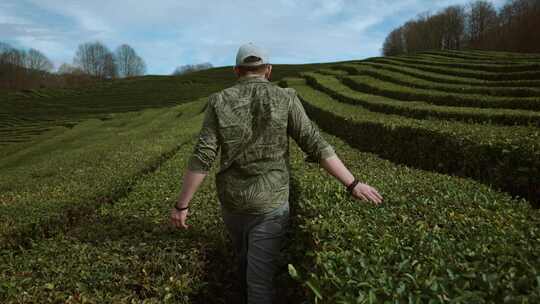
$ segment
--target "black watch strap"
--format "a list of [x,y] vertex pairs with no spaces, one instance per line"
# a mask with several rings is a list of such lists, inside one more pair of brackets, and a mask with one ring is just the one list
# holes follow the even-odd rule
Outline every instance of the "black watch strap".
[[359,182],[360,181],[355,178],[354,178],[353,182],[349,185],[347,187],[347,191],[350,193],[352,193],[353,190]]
[[176,205],[175,204],[174,208],[179,211],[181,211],[185,210],[189,208],[188,206],[181,208],[180,208]]

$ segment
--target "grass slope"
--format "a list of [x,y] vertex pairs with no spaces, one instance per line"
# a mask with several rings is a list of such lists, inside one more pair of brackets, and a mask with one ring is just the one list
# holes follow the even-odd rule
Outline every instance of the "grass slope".
[[[53,91],[24,92],[2,97],[0,137],[4,140],[20,142],[4,146],[0,151],[0,303],[237,303],[238,283],[231,267],[233,257],[219,212],[213,180],[218,162],[192,202],[189,231],[177,231],[167,226],[168,214],[181,186],[181,178],[201,124],[206,95],[232,83],[230,68],[220,68],[180,77],[150,76],[106,83],[83,92]],[[358,105],[344,104],[305,84],[305,79],[287,80],[307,102],[330,114],[316,120],[320,127],[338,134],[341,138],[322,133],[356,177],[378,188],[386,201],[378,208],[352,199],[339,184],[315,164],[305,163],[305,156],[295,144],[291,145],[291,201],[293,222],[278,279],[280,303],[487,303],[491,302],[532,303],[540,302],[540,236],[538,211],[525,202],[470,179],[415,169],[380,158],[390,151],[402,150],[395,157],[414,158],[464,170],[458,153],[469,153],[468,164],[486,157],[505,156],[475,168],[487,176],[503,166],[501,179],[508,178],[508,185],[527,185],[533,196],[537,178],[538,127],[515,127],[448,121],[433,117],[405,118],[390,98],[364,100],[375,108],[380,99],[398,115],[371,112]],[[333,69],[337,64],[275,66],[274,80],[316,70],[321,72],[301,75],[316,78],[335,96],[365,97],[369,94],[345,89],[341,80],[348,72]],[[414,61],[443,61],[440,56],[466,61],[468,74],[481,75],[472,59],[485,66],[492,57],[504,64],[520,63],[519,69],[535,64],[536,57],[502,53],[468,52],[433,52],[407,58],[407,65],[415,66]],[[345,142],[360,142],[349,124],[372,125],[388,139],[373,131],[373,154],[359,151]],[[510,98],[514,89],[538,80],[506,81]],[[384,64],[359,63],[399,69],[403,60],[389,60]],[[418,134],[413,153],[405,151],[410,134]],[[426,111],[448,111],[444,109],[422,103]],[[493,82],[478,80],[479,89]],[[441,145],[460,137],[456,145]],[[467,77],[455,76],[451,79],[465,82]],[[429,71],[439,80],[447,76]],[[490,116],[490,109],[484,109],[481,115]]]

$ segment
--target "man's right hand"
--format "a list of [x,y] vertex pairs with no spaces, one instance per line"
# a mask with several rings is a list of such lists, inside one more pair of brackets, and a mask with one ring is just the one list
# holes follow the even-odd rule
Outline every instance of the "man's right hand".
[[383,198],[378,192],[376,189],[366,184],[362,183],[358,183],[354,189],[352,191],[352,195],[357,199],[359,199],[374,203],[375,205],[379,205],[382,202]]

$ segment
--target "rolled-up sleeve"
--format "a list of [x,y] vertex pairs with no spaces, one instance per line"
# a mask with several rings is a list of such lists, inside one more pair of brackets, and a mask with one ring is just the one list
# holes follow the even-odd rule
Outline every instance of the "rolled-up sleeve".
[[306,113],[304,108],[295,91],[291,89],[288,89],[291,95],[291,99],[289,104],[288,125],[288,133],[296,142],[304,152],[308,155],[308,159],[313,160],[322,160],[333,156],[336,154],[332,146],[323,138],[315,124],[310,120]]
[[195,146],[192,154],[188,162],[188,169],[195,172],[208,173],[210,170],[218,152],[219,146],[217,136],[217,120],[212,100],[213,94],[209,98],[205,112],[203,123],[199,135],[198,140]]

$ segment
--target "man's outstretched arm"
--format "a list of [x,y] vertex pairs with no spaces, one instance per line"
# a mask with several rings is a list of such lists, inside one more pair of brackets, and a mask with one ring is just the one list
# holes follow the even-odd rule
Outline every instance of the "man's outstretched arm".
[[[311,159],[317,159],[322,167],[329,173],[341,182],[343,185],[348,186],[354,181],[354,177],[351,172],[347,169],[339,158],[330,144],[326,142],[316,127],[307,115],[303,107],[294,90],[289,90],[293,95],[290,103],[289,114],[288,134],[296,141],[303,151],[309,155]],[[372,202],[378,204],[382,202],[382,197],[375,188],[363,183],[358,183],[353,189],[351,193],[356,198]]]
[[[354,181],[354,177],[352,174],[345,166],[337,155],[333,155],[333,156],[326,158],[320,160],[320,164],[327,172],[333,176],[345,186],[349,185]],[[380,204],[382,202],[383,198],[376,189],[366,184],[362,183],[358,183],[352,191],[352,195],[357,198],[372,202],[376,204]]]

